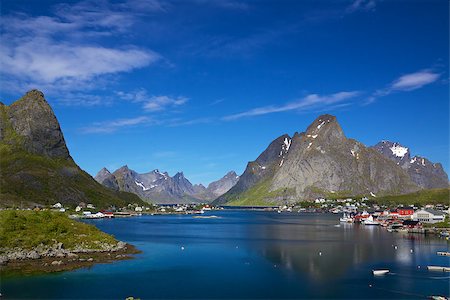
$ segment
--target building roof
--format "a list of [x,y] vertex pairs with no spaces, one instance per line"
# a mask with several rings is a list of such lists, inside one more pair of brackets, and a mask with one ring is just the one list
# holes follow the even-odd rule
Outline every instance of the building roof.
[[425,211],[431,214],[436,215],[445,215],[445,213],[444,212],[432,209],[422,209],[418,211]]

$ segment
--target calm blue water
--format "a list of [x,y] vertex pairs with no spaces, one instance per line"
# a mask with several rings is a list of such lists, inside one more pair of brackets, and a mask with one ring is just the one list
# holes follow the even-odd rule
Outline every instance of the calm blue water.
[[[27,298],[62,298],[122,299],[131,295],[142,299],[161,298],[263,298],[271,299],[308,298],[423,298],[429,295],[449,295],[449,273],[426,271],[426,265],[450,265],[449,257],[436,256],[436,251],[449,251],[449,242],[437,238],[389,233],[380,228],[343,224],[336,228],[339,216],[328,214],[306,214],[227,210],[209,213],[221,217],[216,219],[197,219],[188,215],[146,216],[133,218],[89,221],[100,229],[112,234],[121,240],[133,244],[142,251],[135,259],[108,264],[99,264],[91,268],[56,274],[2,279],[0,288],[4,299]],[[388,268],[393,274],[374,278],[371,269]]]

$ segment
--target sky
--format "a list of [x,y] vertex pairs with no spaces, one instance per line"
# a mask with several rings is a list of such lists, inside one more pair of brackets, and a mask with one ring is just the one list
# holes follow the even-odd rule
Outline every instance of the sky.
[[81,168],[94,176],[103,166],[112,171],[124,165],[140,173],[158,169],[173,175],[181,170],[192,183],[208,184],[233,169],[240,175],[249,161],[253,160],[278,136],[302,131],[321,114],[328,113],[336,116],[346,135],[370,146],[382,140],[396,141],[410,148],[412,155],[422,155],[434,162],[441,162],[448,173],[449,169],[449,4],[448,0],[406,1],[352,0],[346,1],[286,1],[189,0],[55,1],[3,0],[1,4],[0,33],[0,100],[9,105],[33,87],[41,90],[56,113],[72,156]]

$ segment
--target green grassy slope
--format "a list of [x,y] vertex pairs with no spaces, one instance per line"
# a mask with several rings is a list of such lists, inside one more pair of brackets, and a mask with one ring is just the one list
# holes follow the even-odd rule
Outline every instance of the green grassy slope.
[[69,219],[65,214],[56,212],[46,211],[37,212],[33,211],[26,211],[6,210],[0,212],[0,244],[2,248],[11,248],[18,247],[29,250],[41,244],[48,246],[52,245],[56,242],[63,243],[65,249],[71,250],[78,245],[83,244],[83,248],[94,249],[99,249],[99,243],[115,244],[118,242],[114,237],[101,231],[94,226],[79,222],[79,221]]
[[273,191],[270,191],[270,182],[271,182],[270,178],[259,183],[240,194],[236,195],[230,194],[226,195],[228,201],[227,201],[225,205],[236,206],[262,206],[279,205],[281,200],[286,196],[293,194],[293,191],[289,189],[281,189]]
[[96,182],[91,176],[79,168],[71,158],[53,158],[28,152],[24,148],[24,138],[15,132],[7,116],[9,107],[0,105],[0,128],[1,132],[0,147],[0,207],[31,207],[37,204],[48,205],[60,202],[66,205],[75,206],[80,202],[91,203],[98,208],[106,208],[112,205],[118,207],[125,206],[130,203],[145,204],[137,195],[129,193],[113,191]]
[[443,204],[450,205],[450,189],[428,189],[426,190],[421,190],[413,193],[400,195],[388,196],[373,198],[369,201],[379,204],[390,205],[396,205],[400,204],[407,205],[413,205],[420,206],[428,204]]
[[105,188],[94,180],[90,175],[83,171],[71,160],[59,159],[54,159],[30,153],[13,147],[4,143],[0,143],[0,206],[32,206],[36,204],[50,205],[59,202],[72,206],[76,206],[80,202],[85,202],[94,204],[97,208],[105,208],[113,205],[119,207],[125,206],[129,203],[145,204],[137,195],[123,192],[118,192]]

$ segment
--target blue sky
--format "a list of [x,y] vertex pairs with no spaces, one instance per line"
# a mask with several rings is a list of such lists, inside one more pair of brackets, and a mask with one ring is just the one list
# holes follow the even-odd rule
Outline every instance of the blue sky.
[[387,1],[367,0],[345,1],[263,1],[207,0],[48,1],[4,0],[1,4],[0,76],[0,98],[8,105],[33,87],[43,91],[58,117],[72,156],[81,167],[93,175],[104,165],[112,171],[125,164],[141,173],[158,168],[172,174],[181,170],[194,183],[209,183],[231,170],[242,173],[248,161],[254,160],[273,139],[285,133],[302,132],[321,113],[335,114],[347,135],[370,146],[384,139],[397,141],[410,148],[413,155],[421,155],[441,164],[449,171],[449,1]]

